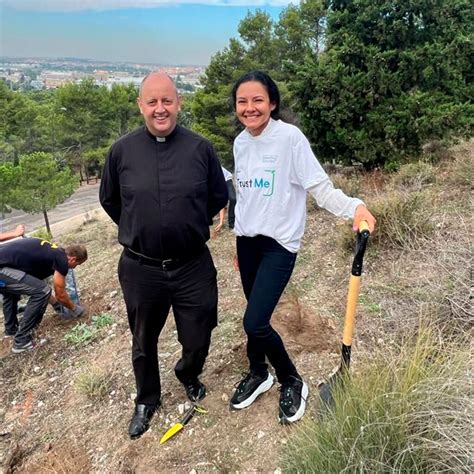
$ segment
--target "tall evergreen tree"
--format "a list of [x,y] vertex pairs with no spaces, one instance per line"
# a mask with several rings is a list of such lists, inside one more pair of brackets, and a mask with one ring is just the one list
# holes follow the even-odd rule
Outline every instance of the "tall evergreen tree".
[[43,213],[47,232],[51,235],[50,223],[47,212],[66,200],[74,191],[78,184],[78,179],[71,172],[69,168],[60,169],[57,163],[51,154],[40,152],[36,152],[31,154],[21,156],[19,160],[19,164],[17,168],[16,183],[11,202],[12,206],[27,213]]
[[193,129],[202,134],[212,141],[224,165],[230,169],[233,167],[232,143],[235,137],[241,130],[241,126],[235,118],[231,101],[231,89],[236,79],[245,73],[255,69],[260,69],[269,73],[277,80],[283,80],[283,64],[278,52],[281,45],[287,41],[286,37],[278,37],[275,30],[275,24],[269,15],[258,9],[255,13],[249,13],[240,23],[238,28],[240,39],[231,39],[228,47],[214,55],[202,79],[203,88],[195,94],[192,105]]
[[324,55],[310,59],[299,69],[296,79],[290,86],[297,97],[302,125],[320,157],[326,160],[335,159],[348,163],[354,160],[370,167],[398,161],[403,155],[419,153],[424,142],[433,138],[441,138],[454,134],[469,135],[472,131],[472,122],[469,117],[473,110],[470,100],[473,94],[471,70],[473,13],[472,4],[466,0],[412,0],[408,2],[394,2],[386,0],[335,0],[329,3],[327,46]]
[[0,163],[0,216],[4,217],[5,213],[11,212],[12,196],[13,191],[15,187],[16,183],[15,173],[16,169],[11,161],[4,163]]
[[111,137],[118,133],[119,124],[116,129],[117,120],[111,112],[111,103],[108,99],[108,91],[105,86],[97,87],[92,79],[82,80],[79,84],[68,84],[58,89],[56,95],[59,112],[59,127],[57,133],[56,140],[66,157],[71,167],[80,174],[82,180],[85,171],[86,163],[84,156],[86,151],[100,148],[110,143]]

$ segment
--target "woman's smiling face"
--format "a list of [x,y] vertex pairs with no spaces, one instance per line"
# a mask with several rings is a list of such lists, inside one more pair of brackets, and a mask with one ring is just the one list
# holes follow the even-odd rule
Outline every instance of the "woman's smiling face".
[[241,84],[236,91],[236,113],[239,120],[247,129],[252,136],[257,136],[261,134],[270,120],[271,112],[275,109],[276,104],[270,101],[269,95],[265,86],[261,83],[257,81],[249,81]]

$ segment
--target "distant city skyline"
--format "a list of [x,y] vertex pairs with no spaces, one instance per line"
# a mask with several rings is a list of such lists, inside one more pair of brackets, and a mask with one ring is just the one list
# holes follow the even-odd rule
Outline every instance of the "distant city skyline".
[[177,0],[164,2],[156,0],[0,0],[0,56],[13,57],[42,57],[47,58],[70,57],[107,61],[177,65],[207,65],[212,55],[226,47],[232,37],[238,37],[238,24],[250,12],[254,13],[257,8],[266,11],[275,21],[290,2],[286,0]]

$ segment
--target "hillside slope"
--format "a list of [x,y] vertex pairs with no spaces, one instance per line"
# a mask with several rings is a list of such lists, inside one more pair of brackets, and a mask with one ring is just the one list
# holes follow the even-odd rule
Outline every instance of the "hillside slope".
[[[153,420],[150,431],[137,441],[128,440],[127,427],[133,410],[134,380],[131,365],[131,345],[124,304],[115,272],[121,249],[116,240],[116,227],[106,219],[85,222],[75,233],[61,236],[60,243],[83,242],[88,246],[90,259],[76,270],[82,299],[89,314],[82,319],[82,334],[92,334],[90,341],[79,342],[77,321],[60,320],[48,309],[37,336],[43,343],[31,354],[11,355],[11,339],[0,339],[0,458],[3,462],[3,472],[266,472],[279,472],[280,452],[299,425],[283,428],[277,421],[278,392],[275,386],[246,411],[230,412],[229,399],[246,366],[244,335],[241,323],[245,303],[238,275],[233,269],[234,237],[227,229],[209,243],[218,270],[219,292],[219,327],[214,331],[210,354],[202,378],[209,392],[202,404],[209,413],[196,416],[183,431],[164,445],[159,445],[160,436],[179,418],[187,397],[172,371],[181,351],[171,314],[160,339],[159,347],[163,392],[163,407]],[[358,363],[358,354],[370,353],[373,348],[390,347],[402,333],[416,326],[420,313],[426,305],[439,301],[439,308],[466,304],[461,288],[468,280],[472,227],[469,187],[459,188],[442,179],[431,187],[436,199],[430,211],[436,231],[416,244],[389,248],[368,248],[359,304],[353,370],[364,370]],[[336,240],[344,223],[309,204],[307,229],[293,277],[276,311],[274,322],[310,389],[308,417],[315,417],[317,387],[339,362],[339,340],[352,257],[342,251]],[[362,194],[370,204],[373,196],[384,196],[386,178],[376,174],[361,177]],[[472,146],[457,152],[472,154]]]

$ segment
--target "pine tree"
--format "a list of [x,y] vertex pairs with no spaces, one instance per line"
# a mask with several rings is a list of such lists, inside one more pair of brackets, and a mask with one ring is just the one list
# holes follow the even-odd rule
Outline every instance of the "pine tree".
[[74,191],[78,184],[78,179],[71,172],[69,168],[61,169],[51,154],[40,152],[36,152],[28,155],[24,155],[20,157],[17,172],[17,184],[13,192],[12,204],[18,209],[22,210],[27,213],[35,213],[42,212],[44,217],[47,232],[51,235],[51,231],[47,212],[66,200]]
[[297,98],[302,125],[318,154],[324,160],[335,159],[347,163],[359,161],[369,168],[399,161],[403,156],[420,153],[424,143],[430,139],[472,134],[472,108],[470,101],[473,95],[471,62],[473,13],[472,4],[466,0],[412,0],[405,2],[394,2],[386,0],[339,0],[331,2],[327,22],[327,41],[325,53],[306,62],[299,70],[290,86]]

